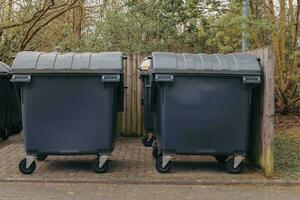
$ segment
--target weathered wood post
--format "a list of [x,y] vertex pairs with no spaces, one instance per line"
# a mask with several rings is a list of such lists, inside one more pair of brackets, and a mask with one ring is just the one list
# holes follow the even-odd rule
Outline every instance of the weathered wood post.
[[250,54],[256,55],[260,62],[262,68],[263,76],[263,85],[256,94],[257,101],[257,105],[254,105],[254,113],[252,113],[252,117],[254,116],[254,119],[252,118],[252,133],[254,137],[253,140],[253,149],[252,153],[254,162],[263,169],[266,177],[271,177],[273,174],[273,147],[274,125],[274,99],[275,77],[275,65],[273,52],[271,48],[267,47],[268,48],[259,49],[252,51],[246,52]]

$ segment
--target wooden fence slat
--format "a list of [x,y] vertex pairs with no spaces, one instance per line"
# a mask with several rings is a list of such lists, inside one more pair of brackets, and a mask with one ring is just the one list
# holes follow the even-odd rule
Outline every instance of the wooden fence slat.
[[131,54],[128,58],[127,75],[127,85],[126,100],[127,100],[126,105],[127,109],[126,110],[126,130],[124,134],[126,135],[130,135],[131,133],[131,107],[131,88],[131,75],[132,61],[132,57]]
[[[143,128],[142,113],[141,97],[142,93],[142,84],[140,79],[139,78],[139,73],[137,73],[137,97],[136,95],[137,103],[137,122],[136,120],[137,126],[137,133],[138,135],[142,135],[143,133],[142,126]],[[138,65],[136,66],[139,66],[142,60],[142,55],[139,54],[137,58],[137,61]],[[138,70],[137,72],[139,72]]]
[[131,132],[133,136],[136,136],[137,134],[137,123],[136,125],[137,119],[137,96],[137,79],[136,81],[137,73],[137,56],[135,55],[133,55],[132,70],[131,79],[132,83],[131,87],[132,85],[131,93],[132,91],[132,100],[131,98],[132,106],[131,120],[132,126]]
[[[124,88],[124,110],[121,114],[121,120],[122,122],[121,131],[119,131],[120,136],[121,135],[125,134],[126,130],[126,121],[127,123],[126,119],[127,103],[127,90],[128,89]],[[127,85],[127,73],[128,63],[127,59],[123,61],[125,65],[124,70],[123,68],[124,72],[124,87],[128,86]]]

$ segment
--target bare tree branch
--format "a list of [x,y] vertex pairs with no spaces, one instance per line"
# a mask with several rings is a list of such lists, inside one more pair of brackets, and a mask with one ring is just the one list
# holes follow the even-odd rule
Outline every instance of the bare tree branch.
[[[25,49],[28,44],[37,33],[51,22],[68,11],[78,6],[79,5],[75,5],[78,0],[73,0],[73,2],[68,5],[67,8],[62,9],[62,10],[55,14],[51,17],[45,22],[35,29],[34,31],[28,33],[28,36],[29,37],[24,38],[24,39],[20,47],[20,49],[21,51]],[[30,36],[29,34],[30,33]]]

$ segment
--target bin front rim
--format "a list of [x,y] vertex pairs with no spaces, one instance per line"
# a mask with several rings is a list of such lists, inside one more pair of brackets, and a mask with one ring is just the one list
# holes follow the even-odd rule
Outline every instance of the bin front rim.
[[80,70],[52,70],[51,72],[47,70],[37,70],[39,71],[33,70],[12,70],[12,74],[28,74],[47,75],[54,75],[52,74],[61,75],[73,75],[71,74],[78,75],[91,75],[96,74],[94,75],[111,74],[122,74],[123,72],[123,70],[88,70],[84,70],[78,69]]
[[[215,71],[207,70],[183,70],[162,70],[164,69],[157,70],[153,69],[155,70],[148,71],[148,73],[152,73],[157,74],[166,74],[191,75],[230,75],[261,75],[261,72],[247,71],[236,71],[222,70],[218,71],[214,70]],[[147,74],[147,73],[143,73],[143,74]]]

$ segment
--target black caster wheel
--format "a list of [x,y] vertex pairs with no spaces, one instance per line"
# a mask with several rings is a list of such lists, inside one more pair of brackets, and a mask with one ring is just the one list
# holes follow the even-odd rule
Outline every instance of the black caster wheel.
[[19,169],[22,173],[27,175],[30,174],[31,174],[35,171],[36,167],[36,163],[34,160],[28,169],[26,167],[26,158],[24,158],[24,159],[20,161],[19,165]]
[[227,160],[226,163],[226,169],[228,172],[229,173],[234,174],[238,174],[242,173],[243,167],[241,162],[240,165],[238,167],[234,168],[234,158],[231,158]]
[[153,147],[152,151],[152,155],[156,160],[158,156],[158,148],[156,145],[155,147]]
[[151,137],[151,139],[148,138],[148,136],[144,136],[142,140],[143,145],[146,147],[151,147],[153,143],[154,139],[154,137]]
[[171,161],[169,161],[167,165],[163,168],[162,165],[163,161],[163,157],[162,156],[158,156],[156,160],[156,163],[155,167],[156,165],[156,170],[160,173],[166,173],[170,172],[171,166]]
[[3,141],[7,140],[9,137],[8,132],[5,130],[1,130],[0,136]]
[[36,155],[36,160],[41,161],[47,160],[45,159],[49,156],[47,155],[43,154],[40,154]]
[[228,156],[224,155],[216,155],[215,158],[219,163],[225,163],[228,158]]
[[110,160],[107,160],[105,164],[100,168],[99,167],[99,160],[98,158],[94,160],[93,163],[93,168],[96,173],[105,173],[109,170],[108,169],[110,163]]

